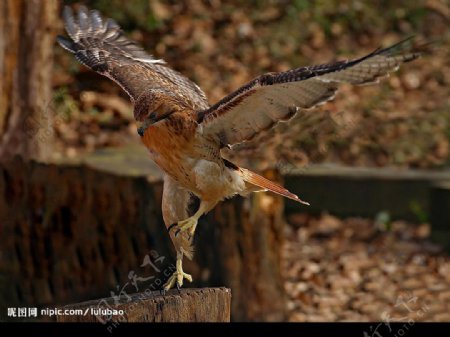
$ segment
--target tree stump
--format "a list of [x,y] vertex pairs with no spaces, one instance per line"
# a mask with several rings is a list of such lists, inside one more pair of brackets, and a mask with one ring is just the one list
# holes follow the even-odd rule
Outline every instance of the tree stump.
[[[162,183],[159,171],[153,172],[145,148],[141,147],[134,152],[130,149],[104,151],[79,163],[52,165],[31,161],[26,162],[19,158],[0,166],[0,306],[0,321],[6,313],[6,306],[55,306],[125,293],[139,292],[148,287],[152,290],[160,290],[174,268],[174,250],[161,216]],[[283,199],[273,194],[260,193],[246,199],[237,197],[219,204],[211,213],[201,219],[195,238],[196,253],[192,261],[184,260],[183,267],[193,278],[193,283],[186,283],[184,287],[204,288],[224,286],[233,290],[232,321],[282,321],[286,318],[284,290],[280,264],[283,233]]]
[[[165,294],[158,291],[148,291],[125,296],[118,299],[112,297],[103,299],[84,302],[65,306],[59,309],[78,310],[79,314],[73,315],[58,315],[56,319],[59,322],[102,322],[107,328],[109,332],[121,323],[130,322],[230,322],[231,296],[231,290],[226,288],[209,288],[195,289],[191,289],[171,290]],[[117,315],[108,316],[108,310],[112,311],[117,310]]]

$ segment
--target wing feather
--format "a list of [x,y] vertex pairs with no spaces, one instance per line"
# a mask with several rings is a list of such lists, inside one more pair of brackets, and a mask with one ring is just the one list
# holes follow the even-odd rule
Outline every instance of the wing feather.
[[208,137],[219,140],[223,146],[237,144],[253,138],[260,132],[282,121],[288,120],[295,115],[296,108],[309,109],[333,99],[340,83],[348,83],[358,85],[368,84],[376,82],[382,77],[397,69],[402,63],[412,61],[421,55],[420,50],[412,48],[411,38],[384,49],[378,49],[364,57],[332,63],[299,68],[279,73],[271,73],[260,76],[224,98],[209,108],[198,112],[198,120],[203,126],[203,134]]
[[65,27],[70,39],[58,35],[57,40],[63,48],[71,52],[84,65],[118,83],[128,94],[133,102],[146,91],[153,88],[163,88],[177,94],[191,106],[195,109],[206,109],[208,106],[205,94],[196,84],[167,66],[163,60],[156,59],[147,53],[133,41],[125,37],[119,25],[112,19],[103,20],[98,11],[94,10],[88,11],[86,7],[81,5],[75,17],[70,7],[66,6],[63,12]]

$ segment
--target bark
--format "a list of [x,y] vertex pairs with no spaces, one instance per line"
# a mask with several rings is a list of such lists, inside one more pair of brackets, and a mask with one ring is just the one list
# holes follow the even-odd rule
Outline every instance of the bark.
[[0,160],[5,161],[16,155],[20,155],[26,158],[46,159],[50,156],[53,133],[52,124],[53,117],[52,104],[52,89],[51,85],[52,75],[54,39],[56,30],[54,29],[57,18],[59,3],[55,0],[44,1],[40,0],[5,0],[0,2],[0,53],[0,118]]

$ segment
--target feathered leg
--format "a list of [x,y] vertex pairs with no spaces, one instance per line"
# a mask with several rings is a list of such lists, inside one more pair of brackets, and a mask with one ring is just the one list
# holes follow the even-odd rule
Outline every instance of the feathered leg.
[[[190,213],[190,206],[193,201],[193,196],[186,190],[182,188],[172,179],[167,175],[164,176],[164,186],[162,204],[162,211],[165,224],[168,229],[170,228],[170,224],[189,217],[194,212]],[[188,233],[184,233],[175,237],[174,233],[170,232],[169,234],[177,253],[176,266],[176,270],[164,285],[164,289],[167,290],[176,285],[179,289],[183,283],[183,280],[186,279],[191,282],[192,278],[191,275],[184,273],[182,267],[182,261],[184,256],[192,260],[194,251],[192,245],[192,237],[189,237]]]

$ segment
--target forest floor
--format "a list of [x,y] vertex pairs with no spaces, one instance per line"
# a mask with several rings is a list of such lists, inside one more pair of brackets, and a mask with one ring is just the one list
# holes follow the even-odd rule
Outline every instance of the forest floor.
[[383,321],[388,323],[398,321],[450,321],[450,256],[428,240],[430,230],[427,224],[413,225],[400,221],[393,222],[388,231],[381,229],[374,221],[360,218],[348,218],[343,220],[327,214],[317,217],[310,216],[306,214],[293,214],[288,219],[287,234],[283,249],[283,268],[285,276],[285,288],[289,298],[288,302],[289,320],[297,322],[340,321]]

